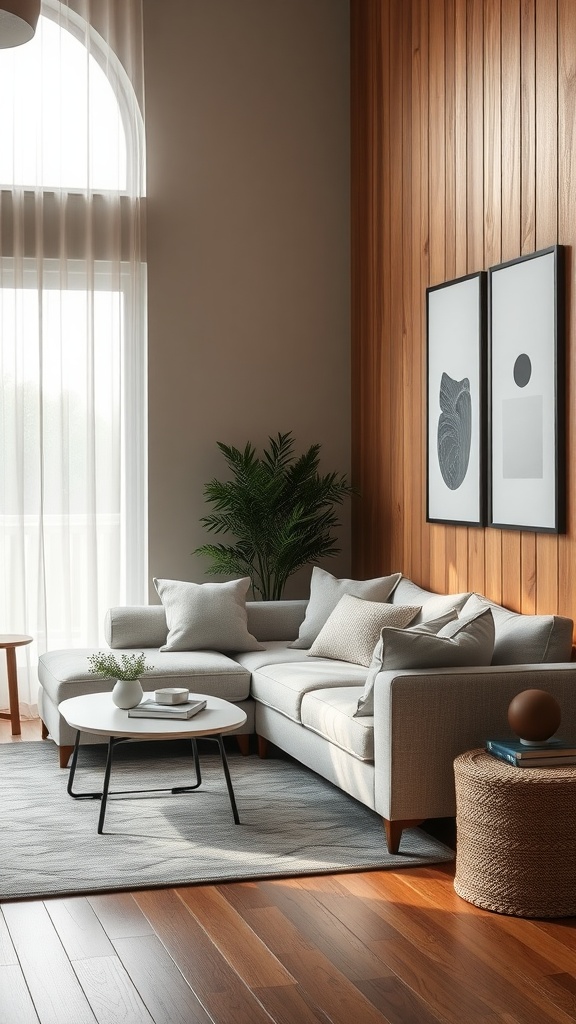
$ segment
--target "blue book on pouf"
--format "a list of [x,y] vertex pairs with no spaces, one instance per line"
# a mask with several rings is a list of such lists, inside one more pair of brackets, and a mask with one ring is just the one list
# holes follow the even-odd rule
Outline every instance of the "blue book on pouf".
[[487,740],[485,745],[487,752],[498,758],[520,767],[533,767],[557,764],[576,764],[576,744],[568,742],[559,737],[555,737],[542,743],[526,745],[519,740],[509,739],[501,739]]

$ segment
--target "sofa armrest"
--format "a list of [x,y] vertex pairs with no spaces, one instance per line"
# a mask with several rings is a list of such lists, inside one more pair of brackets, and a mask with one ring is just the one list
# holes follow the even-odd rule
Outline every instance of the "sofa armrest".
[[466,750],[484,746],[486,738],[512,735],[506,718],[510,701],[520,691],[531,688],[548,690],[558,701],[562,712],[561,734],[574,738],[576,734],[576,663],[558,663],[552,664],[495,666],[414,671],[382,672],[376,677],[374,691],[375,803],[377,812],[391,820],[450,816],[455,814],[453,759]]

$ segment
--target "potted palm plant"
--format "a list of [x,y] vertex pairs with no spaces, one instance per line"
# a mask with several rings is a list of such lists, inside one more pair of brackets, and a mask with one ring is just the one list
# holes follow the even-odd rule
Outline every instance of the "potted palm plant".
[[243,450],[217,442],[231,473],[228,481],[211,480],[204,488],[204,496],[214,509],[200,521],[211,533],[225,533],[236,539],[233,543],[210,543],[195,549],[194,554],[207,556],[210,560],[208,575],[237,575],[250,577],[253,595],[265,600],[280,600],[287,581],[300,567],[339,552],[333,530],[340,524],[334,508],[354,491],[343,473],[319,473],[320,445],[314,444],[300,456],[294,455],[294,441],[291,432],[269,437],[269,444],[260,456],[249,441]]

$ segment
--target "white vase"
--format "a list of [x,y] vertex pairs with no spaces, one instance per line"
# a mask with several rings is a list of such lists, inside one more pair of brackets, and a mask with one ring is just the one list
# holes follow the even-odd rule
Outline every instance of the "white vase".
[[133,680],[117,680],[112,691],[112,700],[117,707],[127,710],[138,705],[143,697],[143,690],[139,679]]

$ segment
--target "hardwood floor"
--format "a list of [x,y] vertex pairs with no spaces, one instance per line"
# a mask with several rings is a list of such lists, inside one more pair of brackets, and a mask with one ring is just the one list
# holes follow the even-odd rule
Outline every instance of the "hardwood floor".
[[[0,1024],[117,1024],[329,1024],[477,1024],[565,1024],[576,1019],[576,920],[530,921],[483,912],[460,899],[453,891],[453,864],[391,872],[368,872],[58,899],[2,903],[0,910]],[[25,726],[23,743],[40,735],[34,724]],[[12,741],[2,722],[0,741]]]

